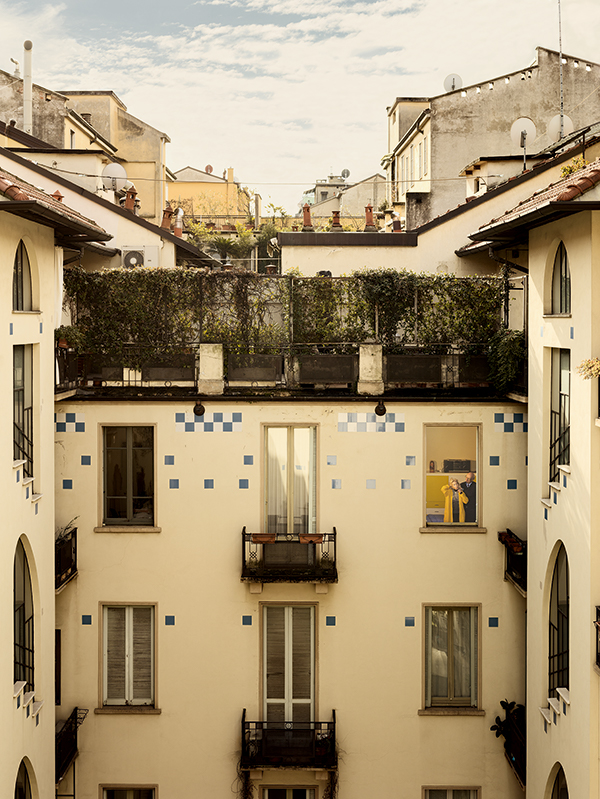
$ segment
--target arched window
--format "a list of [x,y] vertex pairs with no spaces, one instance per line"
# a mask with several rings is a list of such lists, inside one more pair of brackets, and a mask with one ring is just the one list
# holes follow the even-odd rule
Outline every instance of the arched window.
[[570,273],[565,245],[561,242],[557,250],[554,261],[552,280],[552,314],[571,314],[571,294]]
[[568,799],[568,790],[565,775],[562,767],[560,767],[555,780],[552,790],[551,799]]
[[33,598],[30,574],[27,558],[22,542],[20,540],[17,545],[14,563],[14,682],[26,681],[25,691],[32,691],[34,687],[34,621]]
[[15,785],[14,799],[32,799],[32,795],[30,781],[26,765],[24,761],[21,761]]
[[568,561],[565,549],[562,544],[557,555],[552,580],[549,613],[549,697],[555,696],[555,689],[560,687],[569,688],[569,574]]
[[32,297],[31,274],[30,264],[28,254],[24,243],[21,241],[18,246],[15,256],[13,274],[13,310],[17,311],[32,310]]

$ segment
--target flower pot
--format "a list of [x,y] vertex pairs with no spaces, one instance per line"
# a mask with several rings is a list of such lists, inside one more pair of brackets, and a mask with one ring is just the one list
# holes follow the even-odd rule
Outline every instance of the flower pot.
[[299,534],[299,539],[300,543],[304,544],[311,543],[322,543],[323,539],[323,534],[318,534]]
[[252,543],[258,543],[262,544],[267,543],[274,543],[276,539],[276,533],[253,533],[252,536]]

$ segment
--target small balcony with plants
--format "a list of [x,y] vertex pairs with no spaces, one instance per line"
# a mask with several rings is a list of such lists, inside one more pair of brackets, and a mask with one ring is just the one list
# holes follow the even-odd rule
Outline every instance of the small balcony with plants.
[[241,577],[242,581],[261,583],[286,582],[337,583],[336,531],[321,533],[303,533],[279,535],[275,532],[257,533],[247,532],[245,526],[242,531],[242,572]]
[[78,528],[73,526],[72,522],[69,523],[56,531],[55,538],[55,590],[59,591],[77,576],[77,536]]
[[505,579],[512,583],[523,596],[526,596],[527,588],[527,541],[523,540],[509,529],[498,533],[498,540],[502,543],[505,548],[505,568],[504,573]]
[[495,732],[496,738],[503,737],[505,754],[507,760],[522,788],[525,789],[526,783],[526,709],[524,705],[515,702],[501,701],[501,706],[505,713],[505,718],[496,717],[495,723],[490,729]]

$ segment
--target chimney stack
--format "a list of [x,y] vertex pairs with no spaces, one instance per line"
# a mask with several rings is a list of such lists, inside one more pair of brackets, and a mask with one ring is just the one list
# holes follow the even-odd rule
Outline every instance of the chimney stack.
[[302,232],[313,232],[314,230],[311,219],[310,205],[306,202],[303,207],[303,225]]

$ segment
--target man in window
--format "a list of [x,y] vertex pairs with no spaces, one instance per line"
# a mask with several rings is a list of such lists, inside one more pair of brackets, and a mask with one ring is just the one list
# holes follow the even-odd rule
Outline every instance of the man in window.
[[468,500],[468,504],[465,507],[465,516],[464,521],[467,523],[475,523],[477,520],[476,493],[476,484],[474,480],[475,476],[473,472],[468,472],[465,476],[465,481],[460,484],[461,487]]

